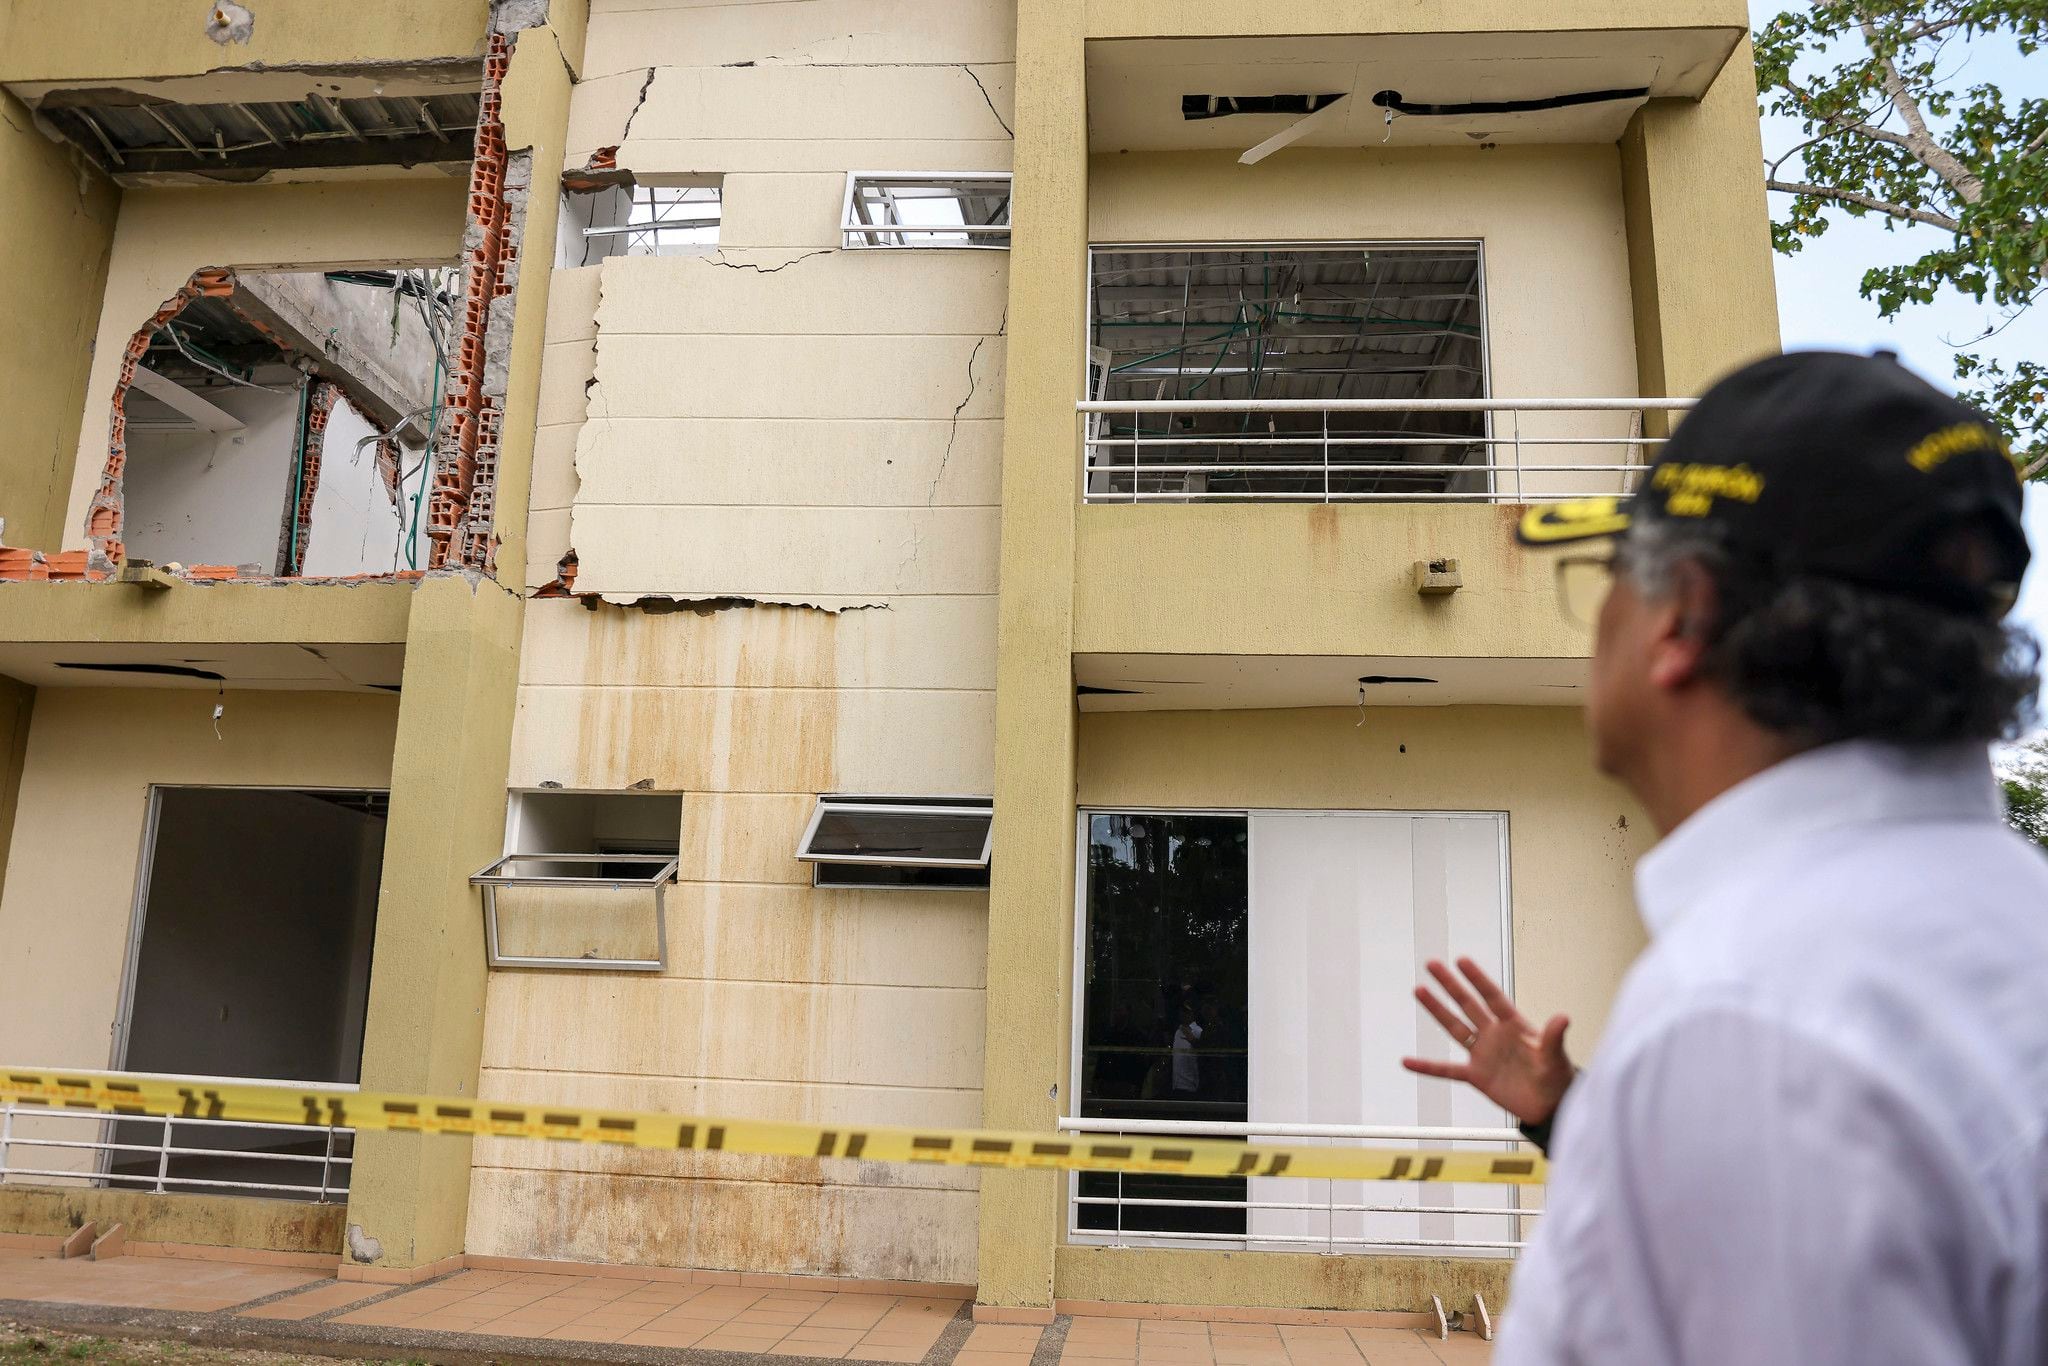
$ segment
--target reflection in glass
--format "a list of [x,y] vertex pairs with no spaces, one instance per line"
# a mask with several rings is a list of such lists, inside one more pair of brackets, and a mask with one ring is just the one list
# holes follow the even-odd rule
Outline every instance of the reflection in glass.
[[[1246,817],[1168,814],[1096,814],[1089,818],[1087,877],[1088,932],[1080,1098],[1083,1117],[1237,1123],[1247,1120],[1248,824]],[[1243,1203],[1247,1186],[1241,1179],[1083,1173],[1079,1178],[1080,1195]],[[1242,1208],[1196,1209],[1125,1205],[1122,1229],[1240,1236],[1246,1227]],[[1081,1204],[1080,1227],[1105,1230],[1118,1227],[1116,1206]]]

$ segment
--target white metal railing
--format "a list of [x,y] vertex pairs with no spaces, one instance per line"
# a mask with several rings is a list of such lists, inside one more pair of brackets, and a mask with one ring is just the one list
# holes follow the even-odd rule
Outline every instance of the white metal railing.
[[1426,501],[1540,502],[1579,496],[1628,493],[1664,438],[1645,433],[1647,414],[1687,411],[1694,399],[1405,399],[1083,400],[1076,405],[1084,420],[1082,484],[1084,501],[1105,503],[1269,501],[1321,502]]
[[[111,1115],[0,1101],[0,1180],[81,1182],[157,1192],[216,1191],[261,1194],[325,1203],[347,1194],[355,1130],[342,1126],[234,1121],[189,1117]],[[354,1092],[356,1085],[267,1079],[170,1077],[147,1073],[117,1073],[125,1078]],[[279,1151],[272,1147],[237,1146],[237,1139],[275,1145],[283,1135],[295,1136],[307,1151]],[[62,1165],[65,1153],[81,1155],[78,1165]]]
[[[1300,1178],[1184,1178],[1119,1172],[1074,1174],[1069,1184],[1069,1241],[1116,1246],[1205,1246],[1260,1251],[1421,1251],[1440,1255],[1513,1256],[1526,1242],[1526,1223],[1544,1211],[1520,1203],[1529,1186],[1487,1187],[1500,1204],[1456,1203],[1457,1187],[1448,1184],[1376,1183]],[[1475,1127],[1242,1123],[1061,1117],[1061,1132],[1102,1134],[1334,1142],[1414,1143],[1435,1148],[1496,1150],[1525,1141],[1515,1129]],[[1166,1211],[1214,1217],[1220,1213],[1241,1228],[1174,1229]],[[1416,1195],[1406,1202],[1367,1198],[1367,1187],[1391,1184]],[[1478,1222],[1486,1237],[1458,1230],[1458,1221]],[[1133,1183],[1145,1191],[1188,1189],[1188,1194],[1131,1194]],[[1085,1217],[1090,1209],[1111,1211],[1108,1221]],[[1431,1226],[1450,1224],[1449,1236],[1432,1236]],[[1203,1181],[1208,1198],[1188,1187]],[[1240,1199],[1226,1195],[1242,1187]]]

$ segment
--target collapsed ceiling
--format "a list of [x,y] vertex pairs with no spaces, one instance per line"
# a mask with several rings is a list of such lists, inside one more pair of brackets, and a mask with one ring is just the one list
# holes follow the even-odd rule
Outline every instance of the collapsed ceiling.
[[235,182],[256,180],[275,173],[367,166],[404,166],[468,162],[479,112],[480,94],[475,87],[430,86],[408,93],[396,82],[392,88],[342,95],[309,88],[299,98],[190,103],[118,88],[52,90],[36,104],[40,118],[118,179],[172,176]]

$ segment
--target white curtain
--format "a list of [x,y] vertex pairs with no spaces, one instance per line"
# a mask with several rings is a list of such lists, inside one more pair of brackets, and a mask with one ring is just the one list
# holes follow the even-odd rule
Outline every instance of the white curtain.
[[[1508,1117],[1468,1088],[1415,1076],[1399,1066],[1403,1055],[1450,1057],[1456,1049],[1411,995],[1427,960],[1469,956],[1504,983],[1507,941],[1504,815],[1258,814],[1250,817],[1249,1122],[1501,1127]],[[1418,1245],[1449,1239],[1496,1241],[1509,1235],[1506,1219],[1426,1213],[1328,1214],[1326,1203],[1507,1208],[1514,1188],[1466,1185],[1331,1182],[1254,1177],[1248,1230],[1253,1248],[1359,1250],[1358,1238]],[[1257,1207],[1275,1202],[1315,1205],[1303,1211]]]

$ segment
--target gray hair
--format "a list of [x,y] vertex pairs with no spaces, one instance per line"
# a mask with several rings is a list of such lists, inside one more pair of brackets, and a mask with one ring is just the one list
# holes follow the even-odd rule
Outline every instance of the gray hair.
[[1648,601],[1667,601],[1678,586],[1678,565],[1695,563],[1714,586],[1716,602],[1704,632],[1703,672],[1756,723],[1808,744],[1867,737],[1908,744],[2008,738],[2024,731],[2036,713],[2041,648],[2029,634],[1986,616],[1950,610],[1870,586],[1784,570],[1733,552],[1709,528],[1658,516],[1635,521],[1618,546],[1615,569]]

